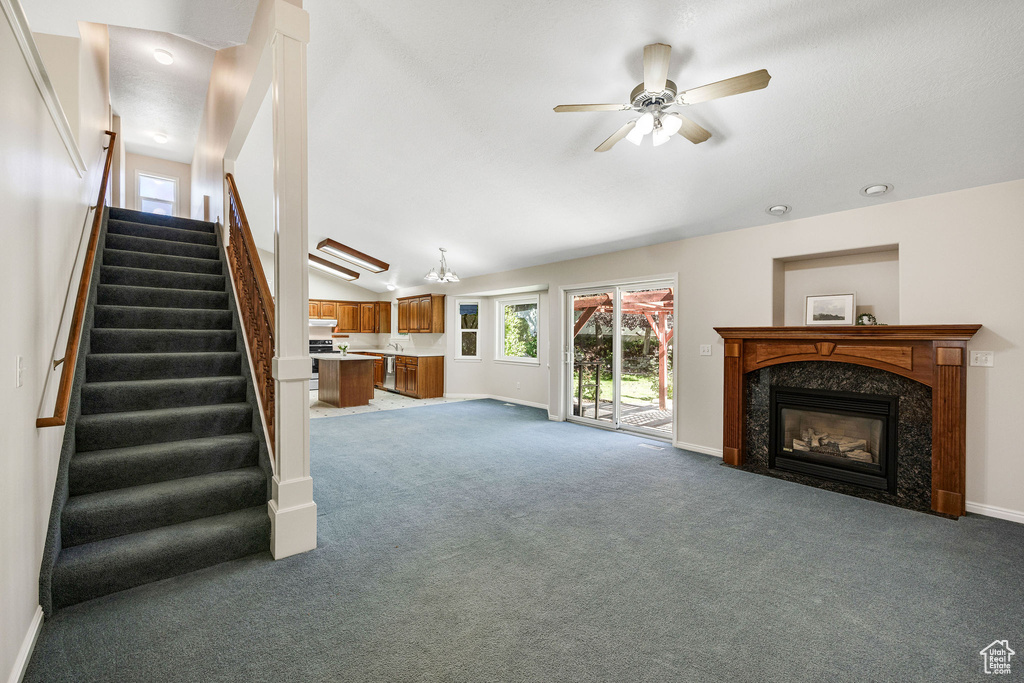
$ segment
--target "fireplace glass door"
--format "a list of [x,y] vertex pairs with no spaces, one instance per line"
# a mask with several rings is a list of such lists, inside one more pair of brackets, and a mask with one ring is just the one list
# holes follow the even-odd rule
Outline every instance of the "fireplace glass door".
[[771,450],[769,457],[769,467],[895,492],[896,433],[896,397],[831,391],[773,387],[771,393]]

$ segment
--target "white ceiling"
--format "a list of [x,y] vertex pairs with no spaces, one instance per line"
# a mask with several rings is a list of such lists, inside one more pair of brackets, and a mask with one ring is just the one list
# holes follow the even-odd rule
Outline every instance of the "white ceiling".
[[[110,26],[110,98],[113,112],[122,118],[122,137],[126,151],[190,164],[203,112],[215,51],[192,41],[165,33],[114,26]],[[169,51],[174,57],[174,63],[166,66],[157,62],[153,55],[157,48]],[[167,143],[157,144],[153,138],[154,133],[168,135]]]
[[[748,0],[543,1],[410,3],[404,0],[305,0],[313,33],[308,50],[310,244],[328,236],[392,263],[391,271],[378,276],[363,272],[359,283],[380,292],[387,281],[414,286],[437,260],[439,246],[448,247],[450,263],[462,277],[909,198],[1024,177],[1024,137],[1019,116],[1024,107],[1024,3],[1014,0],[971,2],[940,0]],[[714,134],[711,140],[696,147],[679,136],[660,148],[622,143],[603,155],[591,151],[631,116],[629,112],[554,114],[551,107],[562,103],[623,102],[642,77],[641,47],[656,40],[673,45],[670,76],[683,90],[764,67],[774,76],[767,89],[686,108],[685,113]],[[894,193],[878,200],[861,197],[859,188],[876,181],[894,184]],[[794,208],[783,220],[765,215],[766,206],[787,203]]]
[[180,36],[214,49],[220,49],[244,43],[247,39],[259,0],[21,0],[33,31],[74,37],[78,36],[77,22],[82,21],[165,32]]

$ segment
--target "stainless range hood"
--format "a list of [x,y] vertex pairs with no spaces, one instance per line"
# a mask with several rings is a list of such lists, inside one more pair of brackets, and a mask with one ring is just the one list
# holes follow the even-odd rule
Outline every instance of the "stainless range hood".
[[309,319],[309,327],[330,327],[332,328],[337,326],[337,320],[333,319]]

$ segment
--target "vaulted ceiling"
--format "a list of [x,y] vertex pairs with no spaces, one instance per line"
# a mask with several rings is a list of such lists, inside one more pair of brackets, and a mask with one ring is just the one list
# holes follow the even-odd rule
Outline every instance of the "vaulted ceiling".
[[[941,0],[747,0],[539,1],[500,3],[465,0],[415,4],[401,0],[306,0],[313,35],[308,49],[310,245],[327,236],[395,264],[389,274],[363,274],[359,282],[379,290],[388,278],[404,286],[417,284],[445,246],[451,264],[461,277],[892,201],[1024,177],[1024,137],[1019,120],[1024,106],[1024,4],[1013,0],[970,3]],[[626,102],[631,89],[642,80],[642,46],[658,41],[673,45],[669,78],[685,89],[766,67],[773,77],[768,89],[687,107],[685,113],[714,134],[710,141],[696,146],[679,137],[658,148],[621,143],[601,155],[592,150],[632,116],[629,112],[552,113],[557,103]],[[858,190],[877,182],[892,183],[896,190],[881,199],[865,199]],[[780,202],[794,207],[783,220],[765,214],[766,207]]]

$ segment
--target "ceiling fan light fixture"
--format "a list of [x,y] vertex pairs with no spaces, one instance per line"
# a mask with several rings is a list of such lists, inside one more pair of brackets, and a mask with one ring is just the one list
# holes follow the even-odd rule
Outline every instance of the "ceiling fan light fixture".
[[661,129],[667,132],[669,136],[678,133],[682,125],[682,120],[678,115],[670,114],[661,117]]
[[351,281],[359,278],[359,273],[353,271],[331,262],[312,254],[308,254],[308,266],[339,278]]
[[655,118],[653,113],[647,112],[639,118],[635,127],[634,126],[634,131],[640,131],[641,136],[651,133],[654,129],[655,125]]
[[668,142],[671,138],[672,134],[668,132],[664,126],[662,126],[655,129],[652,134],[652,140],[653,146],[659,146]]

